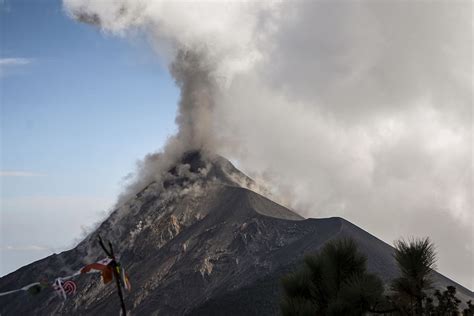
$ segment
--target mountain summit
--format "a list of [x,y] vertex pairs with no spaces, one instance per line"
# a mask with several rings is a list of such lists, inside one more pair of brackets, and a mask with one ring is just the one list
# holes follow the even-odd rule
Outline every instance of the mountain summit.
[[[195,151],[186,154],[164,174],[161,183],[152,182],[132,198],[112,212],[100,226],[73,249],[53,255],[28,265],[0,279],[0,293],[43,279],[47,279],[70,274],[84,265],[105,257],[97,242],[98,235],[113,242],[122,263],[130,275],[133,289],[125,298],[127,309],[134,315],[275,315],[279,313],[280,279],[282,275],[294,269],[307,253],[315,253],[329,240],[341,237],[351,237],[356,241],[361,251],[368,256],[368,270],[378,274],[387,282],[398,274],[392,247],[342,218],[305,219],[292,211],[250,190],[255,183],[224,158]],[[63,314],[86,315],[118,315],[120,308],[114,285],[102,285],[97,275],[85,275],[76,279],[77,293],[64,302],[47,290],[33,297],[23,293],[0,297],[0,315],[50,315]],[[473,297],[473,293],[443,276],[437,273],[435,277],[438,286],[455,285],[460,297],[463,301]]]

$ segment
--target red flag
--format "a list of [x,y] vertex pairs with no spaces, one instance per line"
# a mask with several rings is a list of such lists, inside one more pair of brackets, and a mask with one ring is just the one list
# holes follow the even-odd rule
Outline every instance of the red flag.
[[64,280],[60,278],[57,278],[54,283],[53,287],[57,294],[65,300],[66,300],[67,296],[68,295],[72,295],[76,293],[77,286],[76,285],[74,281],[70,280]]
[[106,284],[113,280],[113,267],[109,264],[113,261],[111,260],[113,259],[107,258],[94,263],[90,264],[83,267],[80,271],[81,274],[88,273],[100,272],[102,277],[103,282]]

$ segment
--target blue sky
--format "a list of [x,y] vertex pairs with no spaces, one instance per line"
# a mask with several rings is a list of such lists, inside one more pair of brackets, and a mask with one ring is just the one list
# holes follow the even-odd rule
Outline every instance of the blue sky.
[[178,96],[178,90],[163,64],[155,57],[145,38],[128,39],[109,36],[90,26],[75,22],[63,13],[60,0],[26,0],[0,1],[1,45],[0,55],[1,193],[0,275],[10,272],[27,263],[71,246],[81,234],[81,230],[102,218],[106,210],[111,207],[123,184],[123,178],[134,169],[136,161],[147,153],[159,149],[176,128],[174,121]]

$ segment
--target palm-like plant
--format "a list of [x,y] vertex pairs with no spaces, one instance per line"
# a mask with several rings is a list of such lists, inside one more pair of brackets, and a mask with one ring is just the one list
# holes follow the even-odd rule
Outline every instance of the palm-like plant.
[[395,243],[395,251],[394,256],[400,270],[400,276],[392,281],[392,289],[396,303],[402,312],[409,315],[421,315],[423,310],[423,301],[426,296],[426,291],[430,289],[432,284],[432,273],[435,269],[436,257],[436,253],[433,245],[429,238],[413,239],[409,241],[400,240]]
[[362,315],[382,300],[383,286],[381,280],[376,276],[366,272],[366,257],[357,250],[356,243],[350,239],[341,239],[329,243],[316,255],[307,256],[301,269],[283,278],[282,283],[284,291],[284,295],[281,305],[282,315]]

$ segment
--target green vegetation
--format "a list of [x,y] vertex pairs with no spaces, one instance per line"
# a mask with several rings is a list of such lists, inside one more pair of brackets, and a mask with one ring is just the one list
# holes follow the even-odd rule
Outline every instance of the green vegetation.
[[318,255],[305,257],[303,268],[283,278],[282,282],[285,294],[281,304],[282,315],[360,315],[370,310],[382,300],[383,285],[381,280],[376,276],[366,271],[366,257],[357,251],[356,243],[349,239],[341,239],[327,244]]
[[423,303],[427,297],[427,291],[431,289],[432,285],[432,275],[436,260],[436,254],[433,245],[427,237],[423,239],[408,241],[400,240],[395,243],[395,252],[394,256],[400,270],[400,276],[392,281],[391,288],[393,292],[391,298],[395,305],[403,315],[423,315]]
[[467,308],[460,312],[460,301],[456,296],[456,288],[450,285],[442,292],[437,289],[433,292],[433,283],[432,276],[435,268],[436,254],[433,243],[428,238],[408,240],[400,240],[395,243],[394,257],[400,271],[400,275],[392,281],[385,295],[382,280],[377,276],[367,272],[366,263],[366,257],[358,251],[356,242],[350,239],[341,239],[328,242],[318,254],[306,256],[302,267],[281,279],[284,292],[280,305],[283,316],[310,316],[326,315],[330,316],[345,315],[373,315],[377,314],[390,315],[425,316],[449,316],[453,315],[474,316],[474,307],[471,301],[466,302]]

